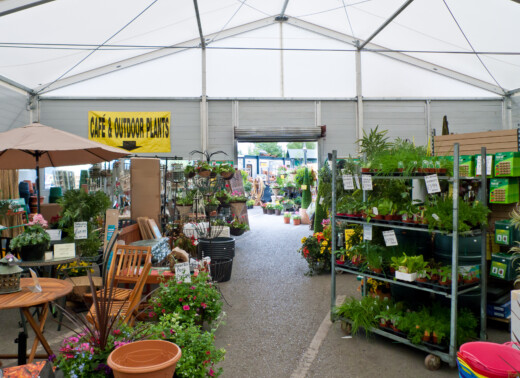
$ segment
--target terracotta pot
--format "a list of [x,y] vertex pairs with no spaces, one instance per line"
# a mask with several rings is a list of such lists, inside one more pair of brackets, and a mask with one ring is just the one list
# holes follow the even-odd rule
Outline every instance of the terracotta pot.
[[300,225],[301,221],[301,219],[293,219],[293,223],[295,226]]
[[377,274],[381,274],[382,273],[382,269],[380,268],[371,268],[372,271]]
[[384,220],[389,221],[390,221],[394,219],[394,216],[392,215],[385,215],[384,218]]
[[422,278],[418,277],[416,278],[416,282],[420,282],[423,283],[427,282],[427,278],[426,277]]
[[290,224],[290,218],[284,217],[284,223],[286,224]]
[[123,378],[130,377],[134,378],[143,377],[151,378],[160,377],[172,377],[175,371],[176,365],[181,356],[181,349],[175,344],[167,341],[159,340],[143,340],[130,343],[122,346],[111,352],[106,362],[113,370],[114,378]]
[[451,286],[452,280],[447,280],[443,282],[439,280],[439,284],[443,286]]
[[429,342],[431,337],[430,332],[428,331],[424,331],[424,333],[422,339],[423,342]]
[[376,220],[380,220],[384,219],[384,216],[382,215],[376,215],[372,218]]

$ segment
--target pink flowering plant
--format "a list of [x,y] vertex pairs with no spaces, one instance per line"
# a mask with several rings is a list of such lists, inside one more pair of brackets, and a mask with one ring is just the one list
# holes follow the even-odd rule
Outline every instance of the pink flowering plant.
[[140,325],[133,327],[120,323],[110,331],[104,345],[99,333],[88,329],[64,339],[57,355],[52,355],[49,359],[63,372],[66,377],[101,377],[112,376],[112,372],[110,368],[106,363],[109,354],[114,350],[121,346],[131,342],[148,338],[153,335],[148,326]]
[[152,316],[174,312],[180,314],[180,322],[189,322],[193,321],[197,324],[201,324],[206,320],[209,324],[218,318],[222,311],[222,302],[220,293],[217,288],[211,281],[208,272],[201,272],[196,276],[192,276],[192,283],[185,283],[181,281],[161,283],[160,287],[150,301],[153,308]]

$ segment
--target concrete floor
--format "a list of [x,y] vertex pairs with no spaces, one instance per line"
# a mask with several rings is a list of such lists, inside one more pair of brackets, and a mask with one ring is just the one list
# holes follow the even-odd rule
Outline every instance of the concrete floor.
[[[236,238],[236,256],[234,260],[231,281],[219,284],[225,299],[224,310],[227,314],[224,324],[217,330],[216,343],[227,350],[225,361],[221,363],[224,378],[271,377],[281,378],[288,377],[371,377],[375,376],[396,377],[458,377],[457,369],[450,368],[445,364],[436,372],[427,371],[424,366],[425,353],[380,337],[367,338],[361,335],[346,338],[338,323],[329,324],[330,295],[330,275],[306,277],[307,263],[297,252],[302,237],[312,234],[307,225],[285,225],[281,216],[263,215],[261,209],[257,207],[249,212],[251,231]],[[14,341],[18,334],[19,311],[15,310],[0,311],[0,353],[16,353],[17,346]],[[337,277],[337,294],[346,296],[361,295],[357,291],[359,284],[354,275],[344,274]],[[63,338],[72,333],[65,328],[58,332],[56,323],[49,317],[45,334],[54,351],[58,350]],[[509,335],[506,329],[499,330],[489,329],[489,341],[502,342],[508,341]],[[4,366],[16,365],[16,360],[3,360]],[[30,349],[34,337],[30,331],[28,343]]]

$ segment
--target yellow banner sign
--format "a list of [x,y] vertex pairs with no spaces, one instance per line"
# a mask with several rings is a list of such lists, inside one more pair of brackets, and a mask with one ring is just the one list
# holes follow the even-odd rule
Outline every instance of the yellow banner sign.
[[170,112],[117,112],[89,111],[88,115],[89,129],[88,133],[89,139],[111,146],[121,148],[134,153],[170,152],[171,148],[170,140],[171,128],[171,116]]

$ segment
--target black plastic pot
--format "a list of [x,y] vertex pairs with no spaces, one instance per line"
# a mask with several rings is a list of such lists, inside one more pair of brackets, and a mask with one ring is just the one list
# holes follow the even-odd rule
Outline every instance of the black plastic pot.
[[239,236],[245,233],[246,230],[242,228],[240,228],[230,227],[230,234],[234,236]]
[[198,258],[201,259],[204,257],[210,257],[213,262],[213,260],[228,259],[233,259],[235,255],[235,239],[230,237],[219,237],[211,239],[199,239],[198,250]]
[[219,282],[226,282],[230,280],[232,271],[232,267],[233,259],[218,259],[216,260],[212,260],[210,264],[211,275],[214,281]]
[[24,261],[36,261],[43,260],[44,258],[45,251],[47,250],[47,245],[45,244],[38,244],[40,245],[36,245],[24,246],[20,248],[20,256],[23,262]]

